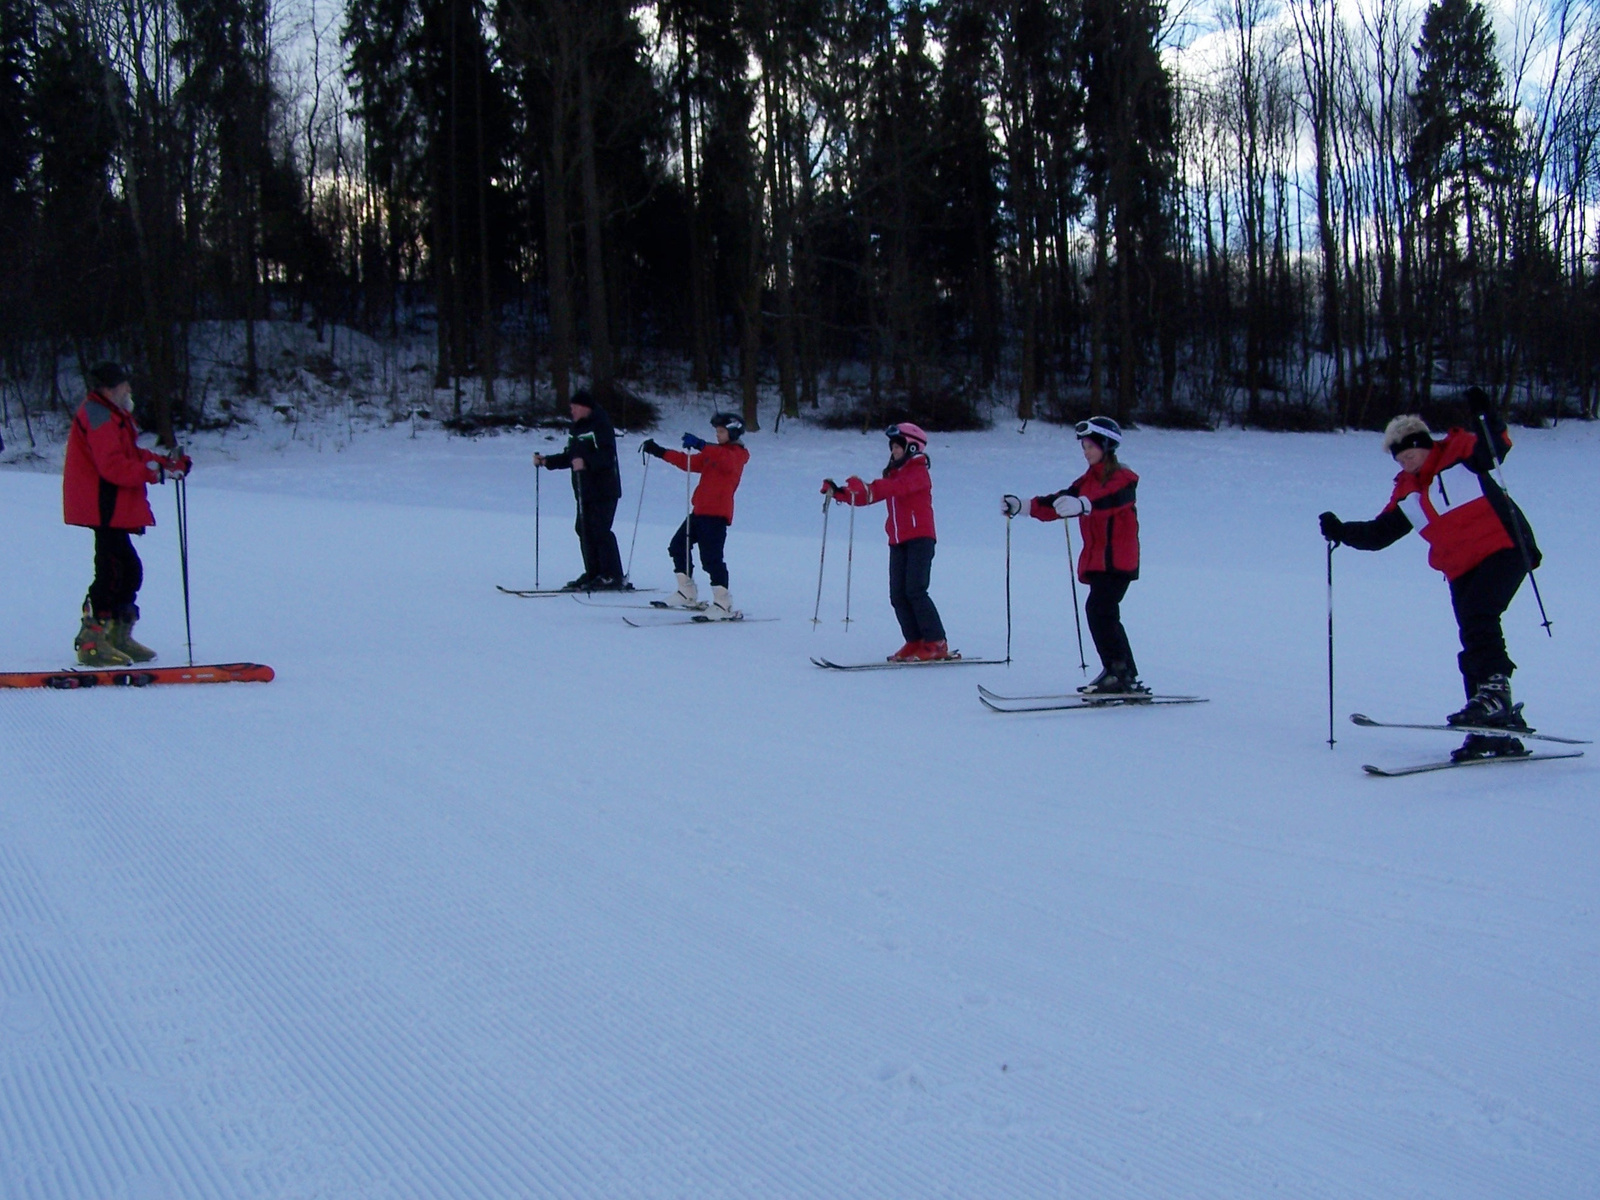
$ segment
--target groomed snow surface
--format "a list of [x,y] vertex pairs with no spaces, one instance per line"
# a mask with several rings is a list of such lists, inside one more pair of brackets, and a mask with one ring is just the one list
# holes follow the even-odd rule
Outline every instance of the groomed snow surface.
[[[497,594],[534,583],[534,451],[552,448],[544,432],[469,441],[405,429],[315,438],[304,425],[201,440],[189,492],[195,661],[260,660],[279,672],[272,684],[0,694],[0,1196],[33,1197],[1085,1197],[1570,1198],[1600,1195],[1599,756],[1376,780],[1360,769],[1443,757],[1448,734],[1355,729],[1345,714],[1437,721],[1460,701],[1449,596],[1415,536],[1381,554],[1336,553],[1339,742],[1327,746],[1326,587],[1316,513],[1376,514],[1394,473],[1373,435],[1131,433],[1147,564],[1124,609],[1144,678],[1159,690],[1211,697],[1192,707],[1003,717],[980,707],[974,685],[1009,693],[1065,691],[1080,683],[1062,524],[1012,525],[1013,665],[841,675],[812,667],[809,654],[864,661],[894,650],[880,507],[856,515],[851,627],[844,615],[847,509],[831,515],[821,628],[811,627],[822,519],[818,480],[880,469],[884,438],[800,427],[756,434],[729,547],[736,603],[777,623],[635,630],[601,606]],[[1600,435],[1572,425],[1519,433],[1507,475],[1548,556],[1539,578],[1556,636],[1547,640],[1526,586],[1507,616],[1518,693],[1536,726],[1573,737],[1595,734]],[[932,441],[939,542],[933,590],[955,645],[971,656],[1005,654],[1003,491],[1053,491],[1082,469],[1070,430],[1009,426]],[[61,525],[59,476],[43,468],[0,471],[8,566],[0,580],[4,669],[64,666],[90,567],[90,534]],[[172,488],[154,488],[139,636],[171,663],[185,661]],[[683,475],[651,462],[632,569],[640,585],[671,586],[665,542],[683,512]],[[566,477],[543,474],[540,582],[556,585],[579,572]],[[642,469],[630,435],[617,531],[627,555]],[[662,440],[705,419],[671,415]]]

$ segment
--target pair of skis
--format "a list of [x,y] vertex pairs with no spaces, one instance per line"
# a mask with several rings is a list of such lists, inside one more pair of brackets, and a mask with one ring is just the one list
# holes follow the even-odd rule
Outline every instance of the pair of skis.
[[[1351,722],[1364,728],[1382,728],[1436,731],[1465,735],[1474,734],[1495,737],[1514,737],[1520,740],[1535,740],[1573,746],[1592,744],[1587,740],[1539,733],[1532,729],[1520,730],[1463,725],[1385,722],[1376,720],[1359,712],[1350,715]],[[1364,771],[1376,777],[1397,777],[1463,767],[1555,760],[1582,757],[1583,751],[1550,752],[1458,760],[1448,759],[1398,768],[1384,768],[1371,764],[1363,764]]]

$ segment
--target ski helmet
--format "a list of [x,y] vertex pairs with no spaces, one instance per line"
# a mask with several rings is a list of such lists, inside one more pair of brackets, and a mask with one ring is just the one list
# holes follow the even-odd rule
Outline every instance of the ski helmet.
[[1090,439],[1095,441],[1103,451],[1109,451],[1120,445],[1123,438],[1123,432],[1119,424],[1111,418],[1104,416],[1095,416],[1075,424],[1075,434],[1080,439]]
[[744,421],[738,414],[726,412],[717,412],[710,420],[711,426],[715,428],[724,428],[728,430],[730,440],[739,440],[745,429]]
[[890,426],[884,431],[891,444],[898,442],[910,450],[920,453],[927,451],[928,435],[920,426],[909,422],[901,422]]

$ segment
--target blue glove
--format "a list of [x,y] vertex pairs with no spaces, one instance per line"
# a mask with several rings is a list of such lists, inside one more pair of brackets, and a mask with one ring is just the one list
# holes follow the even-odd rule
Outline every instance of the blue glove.
[[682,437],[682,445],[685,450],[699,450],[704,448],[707,444],[705,440],[691,433],[685,432]]

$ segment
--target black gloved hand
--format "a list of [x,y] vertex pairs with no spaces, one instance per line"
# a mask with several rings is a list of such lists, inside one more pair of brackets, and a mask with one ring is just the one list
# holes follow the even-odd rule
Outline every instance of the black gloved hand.
[[658,458],[662,458],[666,452],[665,449],[652,439],[648,439],[642,444],[641,449],[645,453]]
[[1343,542],[1344,524],[1334,513],[1330,511],[1320,514],[1319,519],[1320,530],[1325,539],[1337,545]]
[[1014,517],[1022,512],[1022,502],[1020,498],[1011,494],[1005,494],[1002,499],[1002,513],[1008,517]]
[[1467,389],[1462,398],[1473,416],[1487,419],[1491,419],[1497,415],[1498,407],[1485,390],[1476,386]]

